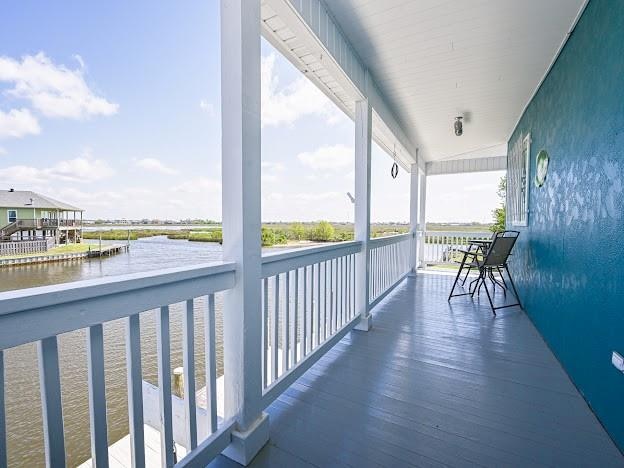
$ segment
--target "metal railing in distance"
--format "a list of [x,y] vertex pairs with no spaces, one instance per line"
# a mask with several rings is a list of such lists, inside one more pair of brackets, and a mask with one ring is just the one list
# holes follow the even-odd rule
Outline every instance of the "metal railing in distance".
[[264,396],[263,403],[267,406],[354,326],[357,321],[355,314],[355,256],[361,249],[361,242],[346,242],[333,245],[300,249],[263,257],[262,274],[263,316],[263,345],[262,352]]
[[408,274],[410,270],[410,251],[411,243],[415,241],[412,233],[397,235],[371,239],[369,242],[370,253],[369,260],[369,306],[372,308],[392,290],[396,284]]
[[458,250],[465,249],[468,245],[468,241],[472,239],[487,240],[491,238],[492,233],[483,231],[477,232],[437,231],[425,231],[424,256],[424,261],[428,264],[434,265],[437,264],[447,264],[454,263],[461,260],[461,254]]
[[[172,413],[170,341],[170,305],[184,303],[182,340],[185,386],[184,397],[186,429],[183,443],[190,453],[183,460],[185,465],[195,458],[207,464],[206,459],[217,455],[229,442],[233,423],[228,421],[217,427],[215,352],[215,310],[214,293],[234,287],[235,281],[235,266],[231,263],[217,263],[48,286],[0,293],[0,371],[3,350],[27,343],[37,342],[44,431],[46,466],[66,466],[58,339],[59,334],[86,328],[91,444],[93,466],[108,466],[108,452],[103,324],[118,319],[125,319],[125,339],[128,394],[128,412],[130,432],[132,466],[145,466],[144,425],[144,399],[142,378],[140,312],[155,311],[158,373],[158,381],[162,466],[174,466],[174,433]],[[207,403],[205,422],[196,419],[194,337],[194,315],[198,304],[203,304],[200,312],[205,314]],[[5,407],[0,391],[0,452],[6,457]],[[198,434],[207,438],[198,445]],[[4,388],[3,376],[0,372],[0,388]],[[0,465],[6,465],[6,459],[0,459]]]

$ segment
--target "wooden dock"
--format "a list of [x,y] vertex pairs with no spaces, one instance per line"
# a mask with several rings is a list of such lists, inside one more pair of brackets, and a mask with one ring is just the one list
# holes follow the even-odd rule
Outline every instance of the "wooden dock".
[[110,245],[102,245],[101,248],[95,245],[89,251],[70,253],[46,254],[31,256],[0,258],[0,267],[7,266],[16,266],[30,264],[75,260],[87,258],[95,258],[99,257],[110,256],[129,251],[129,244],[112,244]]
[[129,249],[129,244],[112,244],[108,245],[102,245],[95,249],[91,249],[87,252],[87,257],[95,257],[110,256],[124,252],[127,252]]

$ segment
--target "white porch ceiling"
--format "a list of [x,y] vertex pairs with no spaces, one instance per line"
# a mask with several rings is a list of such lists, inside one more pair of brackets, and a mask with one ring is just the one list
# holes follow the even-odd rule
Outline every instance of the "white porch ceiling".
[[[584,5],[585,0],[382,0],[330,0],[325,4],[377,83],[391,107],[403,123],[410,139],[419,149],[419,155],[428,161],[473,157],[489,157],[503,149],[520,116],[555,58]],[[454,116],[464,115],[464,135],[455,137],[452,127]]]

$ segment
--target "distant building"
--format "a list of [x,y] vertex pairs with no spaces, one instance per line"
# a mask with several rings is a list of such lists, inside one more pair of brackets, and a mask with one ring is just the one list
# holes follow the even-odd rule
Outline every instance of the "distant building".
[[54,238],[56,244],[72,242],[79,242],[81,238],[83,209],[71,205],[31,191],[20,191],[12,189],[0,190],[0,242],[5,242],[43,238]]

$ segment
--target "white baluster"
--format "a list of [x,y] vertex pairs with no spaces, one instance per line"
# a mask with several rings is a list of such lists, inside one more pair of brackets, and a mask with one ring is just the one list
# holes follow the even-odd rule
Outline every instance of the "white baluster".
[[289,359],[290,341],[289,337],[290,333],[290,302],[291,297],[290,288],[290,276],[291,272],[288,270],[285,274],[285,293],[284,291],[285,305],[282,323],[282,373],[286,373],[289,368]]
[[105,379],[104,368],[104,348],[103,327],[101,323],[88,328],[87,335],[87,357],[88,367],[89,405],[92,461],[95,466],[108,467],[108,452],[106,406]]
[[295,279],[294,290],[294,309],[292,330],[292,334],[291,363],[294,366],[298,361],[298,339],[299,305],[299,270],[298,268],[294,270]]
[[278,345],[279,319],[280,297],[280,290],[279,286],[280,282],[280,274],[275,275],[274,290],[274,307],[272,313],[272,337],[271,341],[272,351],[271,357],[272,371],[272,382],[276,381],[278,377]]
[[301,356],[304,357],[306,356],[309,348],[309,335],[310,333],[308,327],[308,266],[304,266],[303,271],[303,305],[302,328],[302,338],[301,343],[302,349]]
[[128,408],[131,454],[131,462],[133,467],[141,467],[145,466],[144,422],[143,411],[142,378],[140,338],[140,318],[138,313],[127,317],[125,325],[126,346],[127,383],[128,389]]
[[183,361],[184,383],[184,398],[186,418],[187,425],[186,430],[186,438],[191,450],[197,447],[197,431],[196,408],[195,375],[194,336],[194,300],[190,299],[186,301],[186,310],[183,316]]
[[171,375],[170,350],[169,306],[163,306],[157,314],[157,345],[158,367],[158,380],[160,411],[161,429],[160,433],[161,437],[161,454],[162,466],[169,468],[174,465],[174,449],[172,425]]
[[207,306],[205,310],[204,324],[205,348],[206,384],[206,398],[207,410],[209,417],[209,429],[210,433],[214,433],[217,429],[217,393],[216,382],[217,378],[216,367],[216,362],[217,358],[216,351],[216,332],[215,309],[215,297],[213,293],[208,296]]
[[45,453],[46,467],[65,467],[64,434],[58,354],[57,336],[54,336],[38,341],[38,354],[43,423]]

